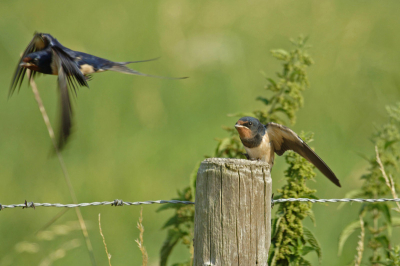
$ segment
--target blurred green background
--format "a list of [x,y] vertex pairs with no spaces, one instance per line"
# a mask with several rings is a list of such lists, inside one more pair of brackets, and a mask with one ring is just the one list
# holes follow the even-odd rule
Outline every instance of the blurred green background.
[[[0,8],[0,123],[0,204],[13,204],[25,201],[72,203],[57,158],[50,155],[51,142],[31,90],[25,81],[19,94],[7,100],[8,89],[20,54],[31,39],[35,30],[51,34],[67,47],[117,61],[141,60],[161,56],[158,61],[129,66],[145,73],[169,76],[190,76],[187,80],[162,80],[108,72],[94,75],[89,88],[81,88],[75,101],[75,131],[69,144],[63,153],[79,202],[105,201],[118,198],[126,201],[165,200],[175,197],[177,189],[185,187],[189,181],[188,177],[196,162],[213,153],[216,143],[213,138],[226,136],[220,125],[234,125],[237,119],[225,114],[255,110],[263,105],[254,98],[264,94],[265,83],[261,70],[272,78],[280,68],[279,62],[270,55],[269,50],[275,48],[292,49],[288,39],[302,34],[310,36],[311,54],[315,61],[309,72],[311,87],[305,93],[305,107],[299,111],[294,131],[315,131],[315,140],[312,145],[334,171],[344,187],[339,190],[318,172],[317,183],[310,182],[320,198],[343,197],[346,192],[361,185],[359,178],[368,164],[357,154],[373,155],[374,149],[369,139],[376,125],[386,122],[385,105],[395,103],[400,98],[400,21],[398,1],[210,1],[165,0],[161,1],[0,1]],[[70,249],[63,258],[56,260],[54,265],[89,265],[90,261],[80,230],[60,231],[59,236],[51,240],[38,240],[33,234],[61,210],[53,208],[39,208],[35,210],[7,209],[0,213],[0,265],[37,265],[50,257],[52,253],[72,239],[78,239],[79,247]],[[140,265],[141,255],[134,240],[139,236],[136,228],[140,207],[116,207],[104,206],[81,208],[87,222],[98,265],[107,265],[107,260],[97,224],[98,213],[102,214],[102,227],[114,265]],[[349,222],[357,218],[358,204],[349,205],[338,211],[336,204],[314,205],[317,227],[309,225],[321,243],[323,251],[323,265],[344,265],[354,258],[357,235],[352,236],[341,257],[337,257],[337,243],[340,232]],[[156,213],[158,205],[144,206],[145,245],[149,254],[149,265],[157,265],[161,245],[167,233],[160,228],[172,212]],[[55,76],[41,76],[36,81],[53,125],[57,125],[58,99]],[[274,190],[283,185],[281,178],[285,165],[279,157],[273,172]],[[77,217],[72,209],[55,224],[66,226]],[[182,261],[188,256],[185,249],[181,247],[172,256],[170,263]],[[317,256],[311,255],[310,260],[317,264]],[[23,246],[21,242],[38,244]]]

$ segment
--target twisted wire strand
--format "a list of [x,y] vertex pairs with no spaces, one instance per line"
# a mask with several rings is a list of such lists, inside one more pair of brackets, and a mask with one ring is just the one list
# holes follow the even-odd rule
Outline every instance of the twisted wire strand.
[[[195,204],[195,203],[190,201],[170,200],[143,201],[137,202],[127,202],[120,200],[116,200],[112,201],[107,201],[86,203],[72,204],[48,203],[42,203],[26,202],[21,204],[1,205],[0,203],[0,210],[8,208],[16,208],[20,207],[24,209],[25,208],[47,207],[70,208],[78,207],[99,206],[105,205],[118,206],[129,205],[127,206],[138,205],[163,204]],[[352,202],[356,202],[361,203],[366,202],[370,203],[389,202],[400,202],[400,198],[394,199],[385,198],[377,199],[368,199],[358,198],[352,199],[348,198],[338,199],[320,199],[298,198],[290,198],[286,199],[278,199],[272,200],[272,204],[282,203],[287,202],[300,202],[323,203]]]
[[129,205],[127,206],[136,205],[162,204],[170,203],[173,204],[194,204],[194,202],[187,201],[171,200],[161,200],[151,201],[131,202],[127,202],[120,200],[116,200],[112,201],[93,202],[89,203],[70,204],[50,203],[37,203],[24,201],[26,202],[21,204],[1,205],[0,203],[0,209],[12,208],[16,208],[20,207],[25,208],[48,207],[68,208],[81,207],[96,206],[109,205],[114,206],[118,206]]
[[338,199],[319,199],[299,198],[290,198],[286,199],[280,199],[272,200],[272,203],[296,202],[301,202],[322,203],[327,203],[348,202],[360,202],[358,203],[366,202],[370,203],[385,202],[400,202],[400,198],[394,199],[385,198],[377,199],[368,199],[358,198],[352,199],[348,198]]

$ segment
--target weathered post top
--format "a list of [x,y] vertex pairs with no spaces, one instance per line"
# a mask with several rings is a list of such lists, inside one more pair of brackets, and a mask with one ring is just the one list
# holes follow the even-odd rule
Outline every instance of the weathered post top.
[[271,211],[272,183],[269,164],[263,162],[238,159],[210,158],[202,162],[197,175],[195,215],[194,250],[194,265],[267,265],[268,253],[271,237]]

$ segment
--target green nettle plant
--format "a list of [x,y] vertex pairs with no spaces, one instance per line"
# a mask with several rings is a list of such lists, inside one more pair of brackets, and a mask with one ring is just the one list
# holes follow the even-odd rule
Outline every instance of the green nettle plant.
[[[389,116],[389,121],[385,124],[376,128],[371,140],[375,147],[376,155],[370,158],[365,158],[369,163],[368,173],[361,176],[363,183],[361,189],[354,190],[349,192],[346,197],[378,198],[397,197],[396,192],[396,185],[393,178],[399,173],[400,159],[400,103],[395,106],[390,106],[386,108]],[[354,264],[360,265],[364,249],[364,238],[367,242],[366,248],[370,249],[369,265],[400,265],[400,247],[391,247],[391,243],[390,238],[393,227],[400,226],[400,217],[392,217],[392,211],[388,202],[369,204],[367,203],[362,204],[357,221],[350,223],[342,232],[339,241],[339,256],[341,253],[344,245],[349,236],[355,231],[360,228],[364,231],[360,222],[361,220],[365,229],[365,237],[363,231],[359,243],[358,252]],[[399,204],[395,211],[400,212]]]
[[[295,47],[292,51],[280,50],[271,50],[272,56],[281,61],[283,68],[278,74],[276,79],[266,78],[268,83],[266,87],[268,97],[260,96],[255,99],[265,104],[265,109],[244,113],[240,113],[233,115],[239,117],[247,115],[256,117],[263,123],[273,122],[294,125],[297,111],[303,106],[303,98],[302,93],[309,85],[306,70],[314,62],[305,50],[307,38],[300,37],[296,40],[291,40]],[[270,265],[311,265],[303,256],[314,250],[321,259],[321,250],[317,241],[310,231],[302,226],[302,221],[308,216],[314,221],[310,203],[291,202],[279,205],[277,214],[273,221],[272,244],[270,258]],[[167,260],[174,247],[180,242],[188,246],[193,256],[192,244],[194,224],[194,206],[169,204],[162,207],[158,210],[175,209],[175,213],[163,227],[168,229],[168,234],[161,250],[161,266],[167,265]],[[315,176],[312,165],[296,153],[287,152],[285,158],[289,168],[285,172],[286,184],[279,190],[277,198],[305,197],[314,198],[315,191],[308,188],[305,182]],[[235,129],[231,127],[224,127],[230,136],[219,139],[213,157],[243,158],[244,148]],[[194,201],[195,191],[195,185],[199,164],[197,164],[191,176],[190,186],[178,192],[178,200]],[[191,265],[192,258],[187,262],[174,265]],[[311,141],[312,135],[305,136],[305,141]]]
[[[316,252],[320,261],[322,255],[320,245],[310,230],[304,227],[301,221],[309,216],[315,225],[315,221],[311,203],[297,202],[291,202],[289,203],[280,203],[275,217],[272,221],[272,238],[270,250],[269,261],[269,266],[280,265],[310,265],[312,264],[303,257],[311,251]],[[285,157],[288,167],[284,174],[287,182],[282,188],[277,191],[281,194],[277,198],[316,198],[314,194],[317,191],[309,189],[305,184],[306,181],[315,177],[314,166],[305,159],[290,150]],[[307,142],[312,141],[312,133],[305,137],[302,133],[300,136]]]
[[389,251],[388,256],[388,257],[385,262],[381,262],[382,265],[393,266],[400,266],[400,245],[398,245],[393,248],[388,250]]

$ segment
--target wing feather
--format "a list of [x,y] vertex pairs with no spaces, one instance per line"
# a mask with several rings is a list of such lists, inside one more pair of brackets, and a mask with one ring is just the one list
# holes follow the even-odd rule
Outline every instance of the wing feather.
[[82,73],[72,57],[62,49],[62,47],[55,46],[51,48],[53,52],[53,57],[56,63],[58,70],[58,85],[60,93],[60,127],[59,132],[58,141],[57,145],[60,150],[64,147],[71,133],[72,123],[72,115],[73,115],[69,92],[68,87],[72,89],[75,94],[79,85],[84,86],[88,86],[86,79]]
[[335,184],[341,188],[340,182],[333,172],[321,158],[292,130],[284,126],[271,122],[266,125],[267,130],[270,140],[273,144],[274,150],[279,156],[283,155],[286,150],[292,150],[299,154],[310,162],[314,165],[329,179]]
[[[9,91],[9,97],[14,93],[16,88],[18,87],[18,89],[21,87],[24,77],[26,73],[26,68],[20,66],[20,65],[22,61],[28,54],[45,49],[49,44],[49,42],[47,38],[43,38],[41,33],[38,33],[36,31],[33,38],[28,45],[19,61],[13,77],[11,85]],[[31,71],[31,77],[32,79],[35,75],[35,71]]]
[[58,84],[60,96],[60,125],[58,135],[57,146],[60,151],[65,145],[67,140],[71,133],[72,123],[72,108],[68,88],[67,77],[68,77],[63,67],[62,63],[62,59],[54,52],[54,59],[56,63],[58,70]]
[[60,61],[60,63],[68,81],[68,83],[73,90],[76,95],[76,93],[79,86],[79,85],[89,87],[87,81],[85,77],[80,70],[78,66],[72,57],[60,47],[56,46],[52,46],[53,54],[57,55],[57,57]]

